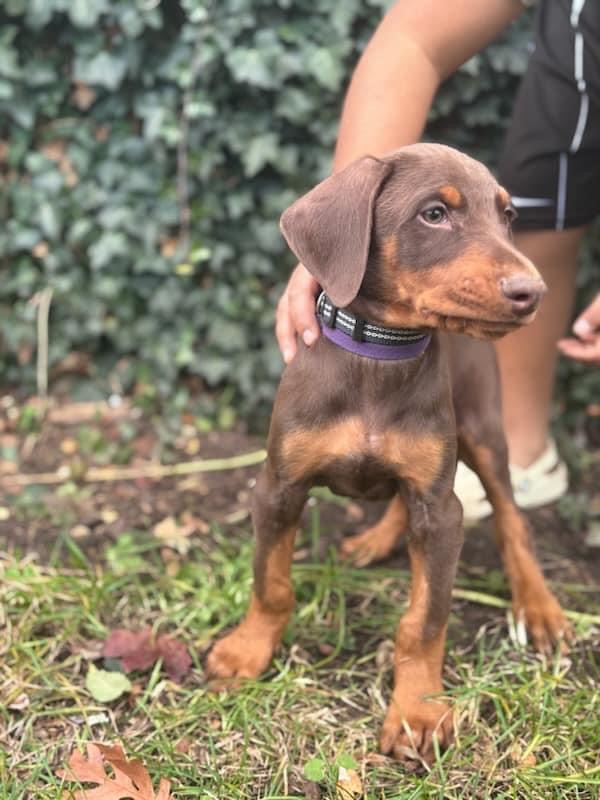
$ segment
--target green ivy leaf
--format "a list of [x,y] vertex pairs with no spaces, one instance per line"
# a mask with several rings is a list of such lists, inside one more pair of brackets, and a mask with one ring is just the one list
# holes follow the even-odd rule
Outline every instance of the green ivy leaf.
[[101,51],[90,59],[79,57],[75,59],[74,74],[75,79],[85,84],[102,86],[109,90],[114,90],[119,87],[127,71],[127,59],[115,53]]
[[342,753],[337,757],[336,761],[337,765],[346,769],[350,769],[357,770],[358,766],[357,762],[347,753]]
[[324,779],[326,772],[326,764],[324,760],[315,756],[304,765],[303,773],[306,779],[314,782],[318,782]]
[[88,28],[93,26],[97,23],[100,16],[106,9],[106,4],[100,0],[71,0],[67,7],[70,19],[76,25],[83,28]]

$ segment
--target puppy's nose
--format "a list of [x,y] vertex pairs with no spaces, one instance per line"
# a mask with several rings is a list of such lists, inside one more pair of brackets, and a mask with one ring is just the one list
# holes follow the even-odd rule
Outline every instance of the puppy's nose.
[[535,311],[547,289],[543,281],[540,279],[533,278],[528,275],[517,275],[509,278],[504,277],[500,279],[500,287],[503,294],[511,303],[513,312],[518,316],[525,316]]

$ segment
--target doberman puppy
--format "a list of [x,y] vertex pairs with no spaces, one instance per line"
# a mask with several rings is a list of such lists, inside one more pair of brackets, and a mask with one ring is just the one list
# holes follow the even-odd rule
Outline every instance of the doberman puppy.
[[441,670],[452,588],[463,538],[461,506],[452,489],[458,456],[479,474],[494,510],[496,536],[511,587],[515,617],[525,622],[536,646],[545,651],[570,633],[559,604],[548,588],[531,548],[528,526],[513,500],[501,420],[499,382],[491,341],[532,320],[546,288],[535,268],[511,243],[510,225],[513,214],[509,197],[483,165],[451,148],[419,143],[379,158],[365,156],[317,186],[283,213],[281,227],[289,246],[325,289],[317,305],[323,334],[311,349],[303,347],[285,371],[276,398],[268,440],[268,458],[253,494],[253,517],[256,539],[253,595],[244,621],[211,650],[206,668],[210,676],[228,679],[255,678],[267,668],[294,606],[290,569],[297,526],[310,487],[318,484],[354,498],[392,499],[379,525],[346,543],[343,553],[362,564],[386,556],[405,530],[412,573],[409,608],[399,622],[395,648],[395,686],[381,736],[381,750],[402,759],[411,746],[426,760],[432,759],[434,735],[443,747],[452,739],[452,712],[446,703],[428,696],[442,691]]

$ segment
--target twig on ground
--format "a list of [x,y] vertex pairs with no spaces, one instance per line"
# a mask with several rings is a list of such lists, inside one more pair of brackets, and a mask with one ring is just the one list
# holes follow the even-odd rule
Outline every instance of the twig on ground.
[[[455,588],[452,593],[452,596],[457,599],[498,608],[510,608],[510,602],[502,598],[480,592]],[[600,625],[600,615],[590,614],[588,613],[565,610],[565,615],[574,621],[590,625]]]
[[112,482],[145,478],[158,480],[169,477],[174,477],[204,472],[212,472],[236,469],[260,464],[266,459],[266,451],[262,449],[257,451],[230,457],[189,461],[170,465],[150,464],[137,467],[92,467],[75,476],[67,465],[54,472],[25,474],[19,473],[10,475],[5,478],[5,483],[20,486],[43,484],[51,485],[64,483],[71,480],[75,480],[89,483],[102,482]]

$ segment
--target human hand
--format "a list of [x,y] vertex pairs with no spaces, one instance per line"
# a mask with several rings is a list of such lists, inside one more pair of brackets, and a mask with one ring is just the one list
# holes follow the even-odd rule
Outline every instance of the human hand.
[[296,335],[300,335],[307,346],[311,346],[319,337],[320,332],[315,313],[315,299],[319,289],[318,283],[302,264],[298,264],[291,276],[277,307],[275,332],[284,361],[289,364],[297,352]]
[[575,337],[562,339],[557,344],[558,348],[564,355],[590,365],[600,365],[600,294],[598,294],[593,302],[585,309],[572,326]]

